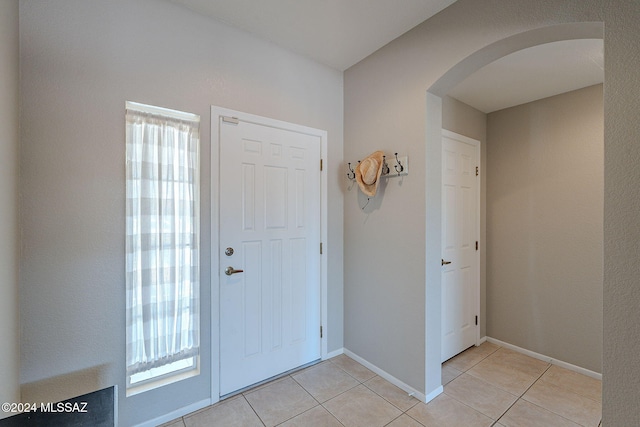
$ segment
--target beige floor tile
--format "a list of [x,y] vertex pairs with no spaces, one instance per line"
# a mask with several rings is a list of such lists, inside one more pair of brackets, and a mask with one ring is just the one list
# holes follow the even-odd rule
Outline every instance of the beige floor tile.
[[170,422],[163,424],[157,427],[185,427],[185,425],[181,417],[180,419],[174,420]]
[[259,385],[255,385],[249,389],[243,391],[242,394],[245,394],[249,392],[254,392],[266,387],[268,387],[276,383],[284,380],[291,377],[289,377],[289,375],[274,379]]
[[538,381],[524,394],[523,399],[586,427],[597,427],[601,419],[601,403],[543,381]]
[[538,379],[539,375],[533,375],[528,372],[524,372],[516,367],[510,365],[504,361],[489,357],[467,371],[468,374],[480,379],[504,390],[516,396],[520,396]]
[[541,378],[542,381],[548,382],[554,385],[568,390],[593,400],[600,401],[602,400],[601,381],[573,371],[553,365],[545,373]]
[[428,404],[422,403],[344,354],[247,391],[242,394],[163,425],[163,427],[199,427],[210,426],[259,427],[264,426],[305,427],[378,426],[401,427],[548,427],[598,427],[601,422],[601,381],[544,362],[489,343],[476,346],[442,364],[442,380],[445,385],[444,393]]
[[402,412],[363,385],[360,385],[326,402],[323,406],[330,412],[346,427],[369,427],[384,426],[402,414]]
[[293,379],[297,382],[318,401],[322,403],[358,385],[360,383],[333,363],[325,363],[308,369],[300,373],[292,375]]
[[297,383],[292,378],[288,377],[256,391],[246,393],[245,397],[253,409],[267,427],[271,427],[283,422],[300,414],[318,405],[318,402],[310,395]]
[[578,424],[528,402],[520,399],[510,409],[498,422],[506,427],[540,427],[544,426],[563,427],[580,427]]
[[418,422],[407,415],[403,414],[387,425],[387,427],[423,427],[423,425]]
[[444,392],[448,395],[495,420],[499,419],[511,406],[517,399],[517,397],[501,389],[467,374],[463,374],[444,387]]
[[493,420],[477,411],[459,402],[455,399],[445,394],[442,394],[427,404],[421,403],[407,411],[407,415],[416,420],[427,427],[487,427],[492,425]]
[[462,371],[460,371],[450,366],[443,365],[442,368],[442,384],[445,385],[452,381],[453,380],[461,374],[462,374]]
[[484,342],[479,346],[470,348],[445,362],[444,365],[455,369],[462,372],[466,371],[499,349],[500,347],[494,344],[488,342]]
[[224,401],[205,409],[183,418],[185,423],[186,427],[226,427],[230,426],[239,427],[263,427],[263,424],[243,396],[238,396]]
[[376,376],[365,383],[364,385],[399,409],[404,412],[420,402],[419,400],[409,395],[403,390],[384,379],[378,376]]
[[342,424],[322,406],[317,406],[280,425],[279,427],[342,427]]
[[511,367],[514,369],[527,374],[538,377],[544,373],[551,365],[547,362],[504,348],[500,348],[486,359],[495,361]]
[[328,360],[324,360],[316,363],[314,364],[298,370],[298,371],[290,373],[290,376],[296,375],[304,372],[311,369],[327,364],[331,364],[332,363],[329,358]]
[[342,354],[329,360],[359,381],[364,382],[376,376],[376,374],[356,361],[345,355]]

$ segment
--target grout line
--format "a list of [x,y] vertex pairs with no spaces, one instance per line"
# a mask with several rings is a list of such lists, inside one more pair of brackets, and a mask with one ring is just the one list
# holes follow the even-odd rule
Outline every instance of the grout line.
[[[543,410],[574,423],[579,424],[577,421],[568,418],[561,414],[559,414],[550,409],[544,407],[530,401],[523,399],[524,394],[538,382],[542,377],[553,365],[553,363],[550,363],[546,370],[536,380],[523,394],[518,400],[522,400]],[[586,397],[576,393],[570,392],[582,397]],[[600,420],[600,427],[602,420]]]
[[547,371],[551,368],[552,364],[548,363],[548,365],[547,367],[536,379],[522,394],[519,398],[521,398],[538,382]]
[[[377,377],[380,378],[386,382],[399,389],[404,393],[404,391],[398,387],[373,372],[374,376],[365,380],[366,381],[361,381],[350,374],[345,370],[339,366],[335,365],[349,375],[357,381],[368,390],[372,392],[375,395],[381,398],[395,408],[402,412],[400,416],[407,412],[402,409],[398,407],[389,400],[374,390],[369,387],[366,383]],[[407,411],[414,407],[417,404],[421,401],[415,398],[416,397],[410,396],[417,402],[411,406]],[[350,358],[348,358],[356,363],[360,363]]]
[[[358,386],[363,384],[358,381],[358,380],[354,378],[358,384],[343,391],[330,398],[323,402],[320,402],[316,397],[294,378],[292,376],[292,379],[310,395],[315,399],[318,404],[324,407],[324,403],[325,403],[349,391]],[[335,366],[338,368],[340,367]]]
[[[529,391],[534,384],[538,382],[547,371],[551,368],[552,364],[547,362],[547,366],[543,372],[539,375],[537,377],[526,390],[519,395],[515,395],[517,398],[497,419],[493,420],[491,426],[495,426],[499,421],[518,401],[522,399],[525,394]],[[495,350],[470,367],[455,378],[451,382],[458,378],[462,375],[467,373],[470,370],[504,347],[498,346]],[[448,396],[452,398],[466,406],[488,417],[487,415],[466,404],[453,397],[448,395]]]
[[403,411],[401,414],[391,420],[391,421],[384,425],[385,427],[390,425],[392,423],[397,420],[401,417],[403,417],[401,416],[406,414]]
[[[496,424],[503,417],[518,401],[523,400],[523,396],[533,387],[547,371],[551,368],[552,364],[548,363],[548,365],[546,369],[540,374],[524,392],[519,396],[517,398],[500,416],[496,421]],[[525,400],[526,402],[530,403],[532,402],[529,402]]]
[[261,423],[262,423],[264,427],[266,427],[266,425],[262,418],[259,415],[248,400],[246,398],[243,394],[242,397],[245,401],[250,407],[254,413],[258,418]]
[[294,382],[296,384],[302,388],[308,395],[312,397],[317,404],[321,406],[322,404],[315,396],[301,384],[291,375],[290,377]]
[[[488,358],[494,354],[499,350],[503,348],[502,346],[497,346],[498,345],[496,344],[492,344],[498,347],[486,355],[481,359],[466,369],[462,371],[456,368],[451,367],[463,373],[465,373],[484,361]],[[457,357],[465,352],[470,350],[479,348],[480,346],[475,347],[475,346],[468,348],[461,353],[455,356],[442,363],[442,367],[447,362]]]
[[322,405],[318,404],[314,406],[313,407],[303,411],[303,412],[296,414],[276,424],[276,427],[291,420],[308,412]]
[[582,426],[582,424],[578,423],[578,422],[568,418],[551,410],[532,402],[522,399],[518,400],[522,400],[528,404],[532,405],[544,411],[552,414],[558,417],[568,421],[571,423],[578,424],[576,425]]

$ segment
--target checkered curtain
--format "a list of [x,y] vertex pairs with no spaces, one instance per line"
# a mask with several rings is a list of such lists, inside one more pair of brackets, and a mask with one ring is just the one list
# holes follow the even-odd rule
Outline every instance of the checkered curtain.
[[199,123],[135,110],[128,108],[126,112],[126,296],[127,374],[131,375],[195,356],[199,353]]

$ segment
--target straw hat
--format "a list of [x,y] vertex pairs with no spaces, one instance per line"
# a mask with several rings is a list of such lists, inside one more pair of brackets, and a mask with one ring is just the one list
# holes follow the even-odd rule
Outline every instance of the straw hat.
[[360,162],[356,168],[355,172],[357,181],[362,192],[366,195],[371,197],[375,196],[380,179],[382,170],[384,153],[381,151],[376,151]]

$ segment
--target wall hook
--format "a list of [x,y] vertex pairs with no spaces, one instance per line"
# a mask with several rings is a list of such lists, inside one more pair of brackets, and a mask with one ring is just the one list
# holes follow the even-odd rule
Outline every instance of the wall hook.
[[347,173],[347,178],[350,180],[355,180],[355,172],[353,168],[351,166],[351,162],[348,163],[348,167],[349,171]]
[[398,158],[398,154],[396,151],[395,155],[396,161],[397,164],[394,167],[398,175],[399,177],[401,173],[402,172],[404,171],[404,167]]
[[386,161],[386,155],[383,155],[383,162],[381,174],[382,176],[387,175],[389,174],[390,170],[390,169]]

